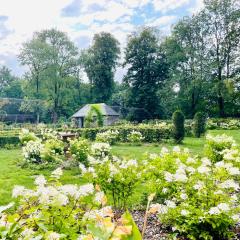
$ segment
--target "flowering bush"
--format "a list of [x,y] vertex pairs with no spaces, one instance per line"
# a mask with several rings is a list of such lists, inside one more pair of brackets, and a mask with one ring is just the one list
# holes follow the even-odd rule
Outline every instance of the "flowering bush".
[[111,145],[115,144],[117,142],[119,133],[117,130],[113,131],[114,130],[107,130],[109,131],[101,132],[97,133],[96,137],[96,141],[99,142],[105,142],[110,144]]
[[64,144],[61,140],[52,138],[47,140],[46,141],[44,144],[44,148],[43,148],[41,153],[41,157],[43,160],[44,161],[48,163],[53,162],[61,162],[64,154]]
[[235,146],[236,146],[236,143],[233,138],[224,134],[222,135],[213,136],[208,134],[206,137],[205,154],[214,162],[220,161],[223,160],[224,150],[231,149]]
[[58,134],[57,131],[53,130],[54,129],[48,128],[43,127],[41,128],[40,129],[41,138],[44,140],[52,139],[56,139],[58,138]]
[[238,119],[230,119],[224,118],[226,119],[208,119],[207,124],[207,128],[210,129],[225,129],[229,130],[234,129],[240,129],[240,120]]
[[38,137],[34,134],[36,133],[31,132],[27,129],[23,129],[25,128],[21,129],[21,131],[19,135],[19,137],[21,144],[25,145],[30,141],[34,141],[38,140]]
[[112,198],[115,206],[122,207],[126,207],[129,199],[134,193],[135,190],[141,179],[141,167],[136,160],[121,160],[116,157],[111,158],[107,157],[101,159],[97,159],[90,157],[89,159],[90,167],[86,168],[82,164],[80,167],[83,177],[89,180],[90,179],[96,185],[100,185],[101,189],[107,194],[109,194]]
[[125,213],[118,222],[113,221],[114,214],[110,206],[106,206],[106,197],[98,188],[94,188],[93,184],[87,184],[80,186],[68,184],[69,185],[62,185],[59,180],[62,173],[62,169],[57,169],[52,174],[49,182],[42,176],[38,176],[35,180],[36,187],[33,191],[22,186],[16,186],[13,190],[13,197],[18,199],[19,205],[13,213],[7,213],[7,210],[13,206],[13,203],[6,206],[2,206],[0,212],[0,235],[1,239],[46,239],[50,240],[67,239],[82,239],[86,240],[93,239],[105,240],[116,239],[124,239],[128,240],[132,239],[141,240],[141,236],[129,213]]
[[103,158],[110,155],[110,152],[111,148],[109,144],[110,143],[93,143],[91,147],[91,155],[94,157],[99,158]]
[[88,155],[90,151],[90,149],[89,142],[87,140],[79,138],[79,139],[70,140],[70,145],[69,150],[73,158],[79,162],[81,162],[85,164],[86,166],[87,162]]
[[235,180],[240,174],[239,168],[234,166],[234,161],[231,163],[222,161],[214,163],[209,159],[205,157],[201,159],[197,157],[191,157],[187,151],[182,151],[176,147],[173,152],[163,149],[160,155],[151,156],[146,172],[150,172],[151,184],[155,182],[155,189],[160,197],[158,199],[159,203],[151,205],[150,212],[157,212],[161,222],[172,227],[173,232],[180,233],[190,239],[229,239],[234,236],[231,228],[240,221],[240,209],[237,204],[238,200],[237,193],[239,189],[239,184]]
[[32,141],[32,140],[27,142],[26,146],[23,147],[22,150],[24,158],[24,160],[28,163],[34,163],[38,164],[42,163],[41,152],[43,151],[44,147],[40,140],[36,141]]
[[144,139],[141,133],[137,131],[132,131],[128,136],[128,141],[134,144],[141,144],[141,143],[143,140]]

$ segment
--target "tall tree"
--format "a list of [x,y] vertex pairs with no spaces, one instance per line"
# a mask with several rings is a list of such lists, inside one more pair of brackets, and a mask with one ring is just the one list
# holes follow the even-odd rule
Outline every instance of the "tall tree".
[[1,66],[3,67],[0,67],[0,95],[4,95],[4,92],[6,88],[10,86],[13,81],[17,79],[12,75],[12,74],[10,69],[5,66]]
[[130,89],[129,99],[128,101],[130,106],[143,111],[137,111],[139,116],[135,116],[140,120],[147,118],[154,118],[160,116],[160,105],[159,100],[157,96],[158,89],[162,87],[163,83],[166,78],[167,74],[167,67],[165,55],[160,46],[158,36],[156,30],[152,28],[142,28],[139,32],[135,32],[130,35],[128,39],[127,46],[125,50],[125,59],[124,66],[128,67],[127,73],[124,80],[128,85]]
[[50,29],[35,33],[32,41],[24,45],[21,53],[19,57],[23,64],[28,65],[30,69],[30,79],[35,80],[37,97],[39,96],[39,84],[42,80],[43,98],[49,102],[53,115],[53,121],[56,122],[58,117],[62,110],[64,105],[68,104],[68,97],[69,91],[73,88],[71,79],[78,66],[78,53],[77,49],[65,33],[54,29]]
[[120,53],[119,43],[112,34],[104,32],[99,33],[95,35],[93,39],[93,44],[88,50],[84,52],[83,56],[85,69],[91,85],[91,93],[93,102],[108,102],[112,95],[114,87],[114,72],[116,68]]
[[225,78],[233,77],[234,74],[236,61],[235,61],[235,55],[236,51],[239,51],[240,33],[240,4],[238,0],[205,0],[205,7],[204,11],[207,17],[207,21],[206,23],[209,27],[209,33],[208,38],[210,55],[211,59],[211,64],[213,76],[213,81],[215,81],[217,100],[218,101],[219,113],[220,117],[225,115],[225,100],[226,88],[224,82]]

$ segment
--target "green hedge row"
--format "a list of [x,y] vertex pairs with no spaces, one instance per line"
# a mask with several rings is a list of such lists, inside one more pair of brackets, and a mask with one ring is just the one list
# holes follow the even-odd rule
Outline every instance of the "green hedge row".
[[[144,127],[130,126],[117,126],[113,127],[93,128],[70,129],[70,132],[78,133],[79,136],[82,137],[86,138],[92,141],[94,141],[98,132],[104,132],[108,130],[116,131],[116,129],[119,133],[119,141],[126,142],[127,142],[127,138],[129,134],[133,131],[139,131],[142,135],[144,138],[144,142],[158,142],[164,139],[168,139],[171,138],[172,134],[172,129],[170,128],[160,128],[149,126]],[[63,129],[57,129],[60,131]]]
[[8,144],[12,145],[16,145],[20,144],[20,141],[18,136],[0,136],[0,147],[5,147],[5,145],[10,145]]

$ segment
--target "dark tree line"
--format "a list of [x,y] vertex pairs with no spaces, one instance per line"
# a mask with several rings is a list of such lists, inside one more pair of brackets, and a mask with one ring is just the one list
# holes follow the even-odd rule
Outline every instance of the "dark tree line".
[[[14,77],[6,67],[0,68],[0,97],[10,97],[25,98],[18,112],[30,112],[37,115],[37,119],[56,122],[61,117],[69,118],[81,105],[88,103],[106,102],[111,105],[117,105],[124,109],[130,109],[126,112],[129,119],[136,120],[159,118],[169,118],[176,109],[181,109],[188,118],[192,118],[197,111],[204,111],[210,116],[240,116],[240,4],[238,0],[205,0],[205,8],[197,14],[190,17],[185,17],[173,26],[171,34],[165,38],[156,28],[145,27],[138,29],[127,37],[127,47],[123,50],[124,60],[120,63],[120,49],[118,40],[110,33],[103,32],[95,35],[92,44],[88,49],[80,51],[68,37],[65,33],[52,29],[35,33],[32,39],[24,44],[18,57],[21,64],[28,67],[28,71],[21,79]],[[123,67],[128,70],[121,83],[114,81],[114,75],[117,67]],[[84,71],[88,78],[88,82],[84,81],[83,76]],[[39,99],[29,104],[28,99]]]

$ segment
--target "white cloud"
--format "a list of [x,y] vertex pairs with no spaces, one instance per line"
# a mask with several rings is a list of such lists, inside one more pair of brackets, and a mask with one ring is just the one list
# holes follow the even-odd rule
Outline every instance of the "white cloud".
[[[101,31],[111,32],[119,41],[123,48],[126,44],[127,35],[136,29],[134,17],[143,18],[143,24],[159,27],[163,32],[169,32],[170,26],[178,17],[166,12],[183,6],[189,2],[197,1],[193,9],[188,10],[192,12],[200,7],[203,0],[100,0],[10,0],[0,0],[0,21],[2,16],[5,21],[0,22],[0,26],[3,31],[0,32],[0,63],[12,63],[8,66],[12,66],[17,63],[16,56],[14,61],[14,56],[18,55],[23,42],[31,39],[32,35],[35,31],[40,31],[44,29],[56,28],[67,33],[70,38],[80,47],[88,47],[94,34]],[[154,12],[149,12],[144,8],[148,4],[152,4],[154,8]],[[118,72],[117,76],[122,75]],[[19,68],[15,71],[19,72]]]
[[189,0],[153,0],[152,3],[156,11],[159,11],[165,13],[168,11],[173,10],[185,5],[186,4],[187,4],[191,1]]

